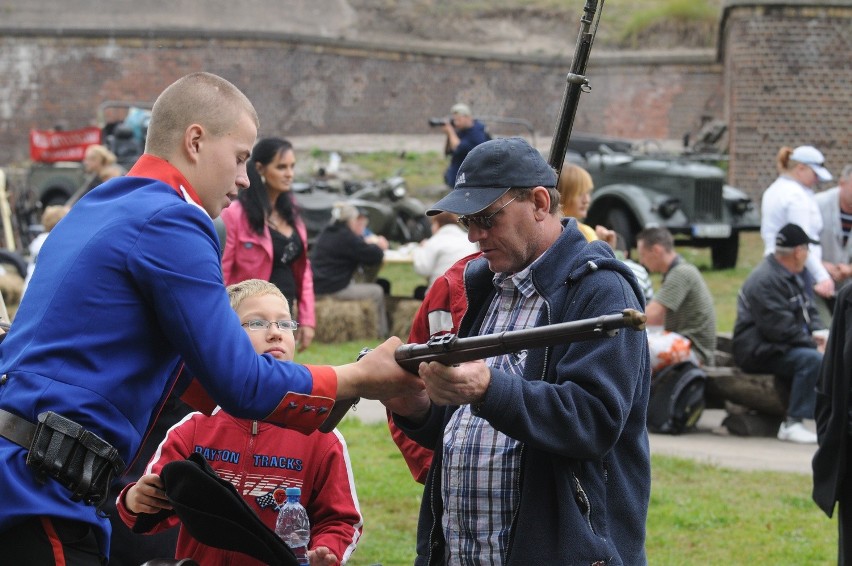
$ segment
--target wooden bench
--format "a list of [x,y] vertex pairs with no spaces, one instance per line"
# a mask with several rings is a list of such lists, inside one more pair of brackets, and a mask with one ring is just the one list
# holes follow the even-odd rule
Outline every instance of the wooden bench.
[[724,408],[728,413],[722,424],[733,434],[744,436],[775,436],[784,417],[789,400],[789,385],[772,374],[747,373],[736,366],[732,359],[732,338],[730,333],[722,333],[717,336],[717,349],[715,353],[716,366],[703,368],[708,376],[705,392],[707,407]]

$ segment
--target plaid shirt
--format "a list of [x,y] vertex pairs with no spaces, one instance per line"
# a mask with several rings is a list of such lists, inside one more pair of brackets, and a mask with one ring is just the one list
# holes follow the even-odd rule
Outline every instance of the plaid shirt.
[[[513,512],[517,505],[521,444],[492,428],[488,422],[474,415],[469,405],[464,405],[455,412],[444,431],[443,448],[442,496],[444,503],[442,522],[447,552],[445,563],[449,565],[473,565],[504,564],[507,551]],[[504,273],[495,275],[494,282],[497,293],[488,309],[479,334],[484,334],[535,327],[544,300],[533,287],[530,266],[510,277]],[[486,363],[491,367],[522,377],[527,351],[487,358]]]

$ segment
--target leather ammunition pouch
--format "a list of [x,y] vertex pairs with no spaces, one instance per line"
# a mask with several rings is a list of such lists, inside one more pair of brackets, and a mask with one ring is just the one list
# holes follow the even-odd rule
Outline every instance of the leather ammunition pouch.
[[49,476],[71,491],[73,500],[100,507],[106,499],[112,479],[123,471],[125,465],[115,448],[96,435],[86,430],[79,424],[51,411],[40,413],[36,425],[26,420],[3,410],[5,421],[13,420],[18,428],[27,433],[23,438],[28,438],[32,433],[32,439],[28,447],[19,440],[4,434],[9,439],[29,449],[26,462],[42,482]]

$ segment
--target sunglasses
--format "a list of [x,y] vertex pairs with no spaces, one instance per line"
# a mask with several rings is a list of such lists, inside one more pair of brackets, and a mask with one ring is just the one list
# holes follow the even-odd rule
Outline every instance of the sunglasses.
[[479,215],[459,216],[458,222],[465,230],[469,230],[470,224],[474,224],[482,230],[490,230],[494,225],[494,218],[505,208],[518,198],[514,197],[493,213],[486,215]]

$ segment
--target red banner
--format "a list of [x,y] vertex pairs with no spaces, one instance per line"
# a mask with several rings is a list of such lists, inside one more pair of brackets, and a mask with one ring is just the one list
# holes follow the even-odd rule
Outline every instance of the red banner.
[[81,161],[84,157],[85,150],[88,146],[101,143],[101,129],[94,126],[71,131],[30,130],[30,157],[32,161],[43,162],[72,161]]

